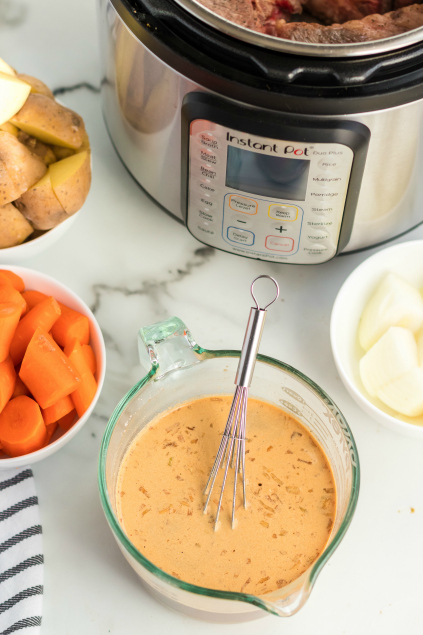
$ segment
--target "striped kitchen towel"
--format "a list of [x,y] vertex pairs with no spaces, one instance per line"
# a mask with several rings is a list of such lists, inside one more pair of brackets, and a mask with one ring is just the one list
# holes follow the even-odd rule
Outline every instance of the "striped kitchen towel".
[[14,633],[21,635],[39,635],[41,631],[41,624],[43,593],[43,556],[42,533],[38,504],[32,470],[28,468],[21,468],[17,470],[0,471],[0,635],[8,635]]

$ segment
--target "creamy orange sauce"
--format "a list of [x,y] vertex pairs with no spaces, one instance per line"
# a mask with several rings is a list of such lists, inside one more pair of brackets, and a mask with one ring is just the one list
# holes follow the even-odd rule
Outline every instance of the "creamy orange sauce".
[[237,487],[236,528],[231,528],[233,469],[229,471],[218,530],[213,529],[223,470],[219,471],[220,482],[216,482],[207,514],[203,515],[204,498],[203,493],[229,412],[232,396],[205,397],[185,404],[156,417],[135,439],[123,460],[118,479],[117,498],[118,518],[126,534],[134,545],[147,559],[166,572],[189,583],[213,589],[243,592],[261,595],[283,587],[301,575],[315,561],[325,548],[334,520],[336,499],[334,479],[326,456],[313,436],[294,418],[271,404],[252,398],[248,400],[246,458],[247,495],[248,507],[243,508],[241,487]]

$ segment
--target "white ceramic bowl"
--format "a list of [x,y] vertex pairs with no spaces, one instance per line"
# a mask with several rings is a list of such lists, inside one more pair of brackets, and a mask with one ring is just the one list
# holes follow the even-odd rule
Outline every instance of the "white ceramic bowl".
[[47,231],[43,234],[36,238],[27,240],[28,241],[16,246],[2,249],[0,249],[0,263],[4,263],[8,264],[13,263],[17,263],[37,255],[44,251],[58,240],[71,226],[75,222],[77,214],[75,214],[52,229]]
[[37,462],[49,456],[61,448],[78,433],[89,418],[96,404],[104,382],[106,363],[106,354],[104,340],[99,326],[93,314],[88,307],[77,295],[64,285],[49,276],[33,270],[16,266],[9,266],[1,265],[0,268],[12,270],[23,279],[27,290],[33,289],[52,296],[57,300],[75,310],[89,317],[91,336],[90,343],[96,356],[97,368],[96,376],[97,384],[97,389],[94,399],[88,409],[66,433],[58,429],[53,436],[52,441],[45,447],[35,452],[20,457],[10,458],[0,452],[0,470],[20,467]]
[[365,354],[358,341],[358,325],[364,307],[377,286],[384,276],[390,272],[397,274],[418,288],[423,288],[423,240],[398,244],[382,250],[366,260],[352,272],[341,288],[333,306],[330,329],[331,343],[334,359],[342,381],[350,394],[360,407],[376,421],[404,435],[423,438],[423,417],[408,417],[395,412],[376,398],[371,397],[364,388],[359,375],[359,360]]

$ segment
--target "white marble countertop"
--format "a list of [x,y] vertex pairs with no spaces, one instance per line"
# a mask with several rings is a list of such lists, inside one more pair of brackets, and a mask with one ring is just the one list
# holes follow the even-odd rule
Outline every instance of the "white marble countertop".
[[[49,274],[71,287],[94,309],[108,345],[106,382],[95,412],[83,429],[64,449],[34,467],[44,533],[45,575],[42,635],[126,635],[164,632],[171,627],[174,634],[217,633],[232,635],[272,634],[301,635],[419,635],[423,632],[422,593],[423,548],[423,443],[395,434],[373,422],[353,402],[340,381],[331,354],[329,336],[330,311],[337,292],[347,275],[375,250],[343,257],[317,267],[268,265],[204,248],[182,226],[160,211],[132,180],[113,150],[101,116],[99,54],[94,0],[36,0],[0,0],[0,56],[22,72],[41,77],[52,89],[69,88],[60,92],[61,101],[84,116],[93,149],[93,181],[91,193],[77,220],[64,237],[44,253],[22,264]],[[229,626],[200,623],[166,609],[144,593],[133,571],[123,558],[106,523],[99,501],[97,485],[97,459],[102,433],[115,404],[142,374],[137,360],[137,328],[176,314],[186,322],[199,343],[208,348],[240,348],[250,301],[248,291],[251,280],[261,272],[277,276],[281,286],[281,299],[268,317],[261,350],[300,369],[328,392],[344,413],[355,435],[361,460],[362,486],[357,511],[345,539],[321,574],[305,607],[294,617],[284,619],[266,615],[261,622]],[[399,240],[423,238],[422,226]]]

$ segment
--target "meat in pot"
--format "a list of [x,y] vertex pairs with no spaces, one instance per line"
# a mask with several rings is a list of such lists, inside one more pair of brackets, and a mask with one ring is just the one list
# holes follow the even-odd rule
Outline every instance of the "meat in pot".
[[[202,5],[224,18],[249,29],[293,41],[323,44],[342,44],[378,40],[407,32],[423,25],[423,6],[412,0],[199,0]],[[304,7],[309,17],[316,18],[320,22],[296,22],[295,17],[302,13]]]

